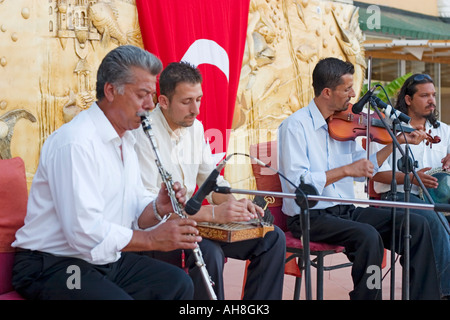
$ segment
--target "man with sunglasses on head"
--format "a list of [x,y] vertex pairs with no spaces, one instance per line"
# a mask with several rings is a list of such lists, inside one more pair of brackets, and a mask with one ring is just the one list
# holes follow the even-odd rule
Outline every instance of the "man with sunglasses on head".
[[[432,137],[440,137],[440,143],[433,143],[425,140],[416,145],[409,145],[409,157],[418,164],[416,172],[426,188],[438,188],[438,179],[427,173],[430,169],[439,168],[446,171],[450,169],[450,126],[437,120],[438,114],[436,107],[436,92],[432,78],[426,74],[414,74],[406,80],[398,95],[395,108],[411,117],[410,126],[415,129],[424,130]],[[440,279],[442,297],[446,299],[450,296],[450,236],[443,223],[447,222],[442,213],[438,213],[428,210],[411,209],[411,212],[424,216],[427,220],[430,227],[438,272]],[[393,195],[391,191],[392,169],[392,154],[383,164],[373,178],[375,191],[380,194],[383,200],[393,200]],[[425,203],[421,196],[419,183],[410,172],[411,189],[410,202],[419,203]],[[405,201],[404,184],[405,174],[398,169],[395,176],[397,186],[396,201]],[[374,143],[373,149],[377,150],[383,146]],[[396,159],[400,159],[402,155],[396,150]],[[405,151],[405,144],[401,146]]]

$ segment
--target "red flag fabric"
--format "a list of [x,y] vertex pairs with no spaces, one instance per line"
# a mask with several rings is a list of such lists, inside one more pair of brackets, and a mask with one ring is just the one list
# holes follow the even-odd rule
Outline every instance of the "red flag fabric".
[[164,66],[172,62],[181,61],[188,61],[198,67],[203,76],[203,96],[198,119],[203,123],[206,138],[210,140],[212,152],[216,154],[225,153],[228,140],[228,131],[231,127],[244,50],[248,19],[249,5],[249,0],[136,0],[139,21],[145,49],[159,57],[162,61]]

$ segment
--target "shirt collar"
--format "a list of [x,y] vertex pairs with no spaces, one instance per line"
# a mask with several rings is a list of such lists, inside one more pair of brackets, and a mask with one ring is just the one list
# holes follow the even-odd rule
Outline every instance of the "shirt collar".
[[102,141],[107,142],[114,141],[120,144],[123,139],[130,143],[134,145],[135,141],[134,135],[130,132],[126,131],[122,139],[121,139],[114,128],[111,123],[95,101],[88,110],[90,116],[93,122],[98,129],[98,134]]
[[428,130],[433,128],[433,127],[428,119],[427,121],[426,119],[425,128],[425,129],[428,133]]
[[327,126],[327,123],[320,111],[315,103],[314,99],[309,103],[308,107],[311,118],[312,118],[313,126],[316,131],[324,126]]

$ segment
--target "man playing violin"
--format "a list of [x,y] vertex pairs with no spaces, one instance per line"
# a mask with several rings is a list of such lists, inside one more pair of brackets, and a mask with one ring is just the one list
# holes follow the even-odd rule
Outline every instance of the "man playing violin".
[[[410,145],[409,154],[413,161],[417,161],[417,174],[426,188],[438,188],[438,179],[426,172],[433,168],[450,169],[450,126],[437,120],[436,99],[436,92],[432,78],[426,74],[415,74],[407,79],[399,92],[396,104],[397,109],[411,117],[410,125],[416,129],[425,129],[426,133],[439,142],[431,145],[429,139],[415,145]],[[442,214],[427,210],[411,209],[416,214],[420,214],[426,218],[430,227],[440,283],[442,297],[450,297],[450,236],[441,221],[447,222]],[[391,191],[392,169],[392,157],[390,156],[382,165],[379,170],[374,176],[374,190],[381,195],[381,199],[393,200],[393,195]],[[410,202],[419,203],[426,203],[420,196],[419,182],[414,178],[414,174],[410,173],[411,189]],[[396,197],[397,201],[404,201],[404,182],[405,174],[397,169],[395,174],[397,187]],[[373,150],[381,149],[382,145],[374,143]],[[402,155],[396,150],[396,160]]]
[[[355,198],[353,180],[362,180],[376,173],[379,167],[392,151],[392,144],[389,144],[377,153],[365,159],[366,152],[355,140],[339,141],[330,137],[326,120],[335,113],[347,109],[351,99],[356,96],[353,87],[353,64],[334,58],[327,58],[318,62],[312,74],[315,97],[309,105],[299,110],[283,121],[279,128],[278,138],[279,169],[297,186],[301,180],[317,189],[319,195],[347,199]],[[353,263],[351,271],[354,287],[350,294],[350,299],[381,299],[381,287],[368,285],[375,275],[367,268],[381,265],[385,248],[390,248],[390,240],[392,223],[390,210],[371,207],[359,207],[338,202],[319,201],[310,211],[310,240],[344,246],[346,254]],[[419,215],[410,214],[411,241],[410,258],[411,263],[410,294],[411,299],[439,299],[439,287],[429,227],[426,219]],[[293,199],[284,198],[282,211],[288,216],[288,228],[297,237],[302,236],[299,216],[300,210]],[[415,131],[399,138],[400,142],[418,143],[424,139],[426,135],[424,131]],[[400,219],[396,219],[396,233],[399,238],[403,211],[399,210]],[[296,191],[288,184],[281,179],[283,191],[291,193]],[[403,246],[398,253],[403,254]]]

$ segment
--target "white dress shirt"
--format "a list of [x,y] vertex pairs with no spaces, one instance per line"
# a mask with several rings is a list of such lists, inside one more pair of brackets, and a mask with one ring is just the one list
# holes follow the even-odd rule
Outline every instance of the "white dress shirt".
[[[25,225],[17,231],[13,246],[50,253],[59,256],[68,256],[83,259],[94,264],[104,264],[114,262],[120,258],[120,250],[128,244],[132,236],[132,227],[136,228],[138,218],[144,209],[156,196],[145,190],[142,185],[137,158],[134,149],[135,140],[131,132],[126,132],[122,140],[99,107],[95,103],[87,110],[82,112],[70,122],[62,126],[48,137],[41,152],[39,165],[31,186]],[[122,162],[120,146],[122,147],[123,160]]]
[[[426,167],[437,168],[441,168],[442,166],[441,160],[450,152],[450,128],[447,124],[440,122],[440,126],[437,128],[433,128],[431,124],[427,121],[425,125],[427,134],[431,130],[431,136],[439,136],[442,140],[438,143],[426,146],[426,139],[417,145],[410,145],[409,155],[413,161],[417,161],[419,167],[414,169],[417,171]],[[377,182],[374,182],[374,190],[378,193],[383,193],[387,192],[391,189],[391,185]],[[379,172],[386,171],[392,171],[392,153],[380,167]],[[371,152],[376,151],[385,146],[377,143],[371,143]],[[418,195],[420,187],[414,184],[411,187],[411,193]],[[403,183],[397,185],[397,191],[404,193],[404,188]],[[397,149],[395,155],[397,162],[402,156],[401,154]],[[405,152],[405,143],[400,146]],[[397,166],[395,170],[399,170]]]
[[[153,133],[156,143],[158,152],[162,166],[172,177],[173,182],[180,182],[186,190],[186,198],[188,199],[194,194],[197,185],[201,186],[216,166],[213,159],[210,146],[206,143],[204,135],[204,128],[200,121],[195,120],[192,126],[180,128],[179,130],[173,131],[169,126],[159,106],[157,106],[149,115]],[[141,127],[132,131],[136,138],[136,142],[135,147],[141,168],[142,179],[145,187],[153,193],[157,193],[161,186],[162,180],[155,162],[156,157],[149,140]],[[220,174],[217,180],[217,185],[222,186],[231,186]],[[206,199],[212,204],[211,193]]]
[[[349,164],[366,157],[366,153],[362,147],[354,141],[337,141],[329,136],[327,123],[313,100],[307,106],[297,111],[282,122],[278,131],[278,158],[279,170],[292,182],[297,186],[301,183],[299,179],[303,176],[305,184],[310,184],[316,188],[320,196],[337,197],[345,199],[355,199],[353,180],[364,181],[364,178],[358,178],[346,177],[325,187],[326,179],[326,171]],[[300,213],[300,209],[293,199],[283,198],[282,211],[286,214],[292,216]],[[311,209],[322,209],[340,204],[337,202],[320,201]],[[280,177],[283,193],[295,193],[295,188]],[[370,158],[376,172],[378,168],[375,153]]]

